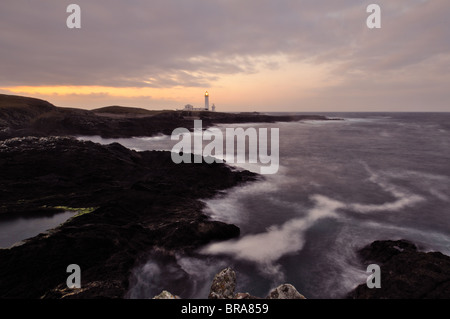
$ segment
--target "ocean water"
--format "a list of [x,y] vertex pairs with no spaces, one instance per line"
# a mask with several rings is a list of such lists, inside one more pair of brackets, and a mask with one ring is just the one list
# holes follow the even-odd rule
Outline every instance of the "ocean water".
[[[214,219],[238,225],[241,229],[241,235],[238,239],[210,244],[189,256],[181,255],[170,261],[155,254],[149,255],[148,262],[134,269],[128,298],[150,298],[165,289],[184,298],[206,298],[215,273],[230,265],[237,271],[238,289],[264,298],[271,289],[283,283],[292,283],[306,298],[341,298],[357,285],[365,282],[368,275],[356,256],[356,250],[376,240],[395,239],[409,239],[426,251],[439,251],[450,256],[450,113],[326,113],[331,117],[340,117],[343,121],[310,121],[287,123],[261,123],[244,125],[259,128],[280,128],[280,169],[276,175],[265,175],[262,180],[234,188],[212,199],[206,199],[206,213]],[[109,140],[96,137],[79,137],[102,143],[118,142],[134,150],[170,150],[175,143],[169,136]],[[245,165],[239,167],[257,171],[257,165]],[[242,127],[243,125],[218,125],[223,130],[227,127]]]

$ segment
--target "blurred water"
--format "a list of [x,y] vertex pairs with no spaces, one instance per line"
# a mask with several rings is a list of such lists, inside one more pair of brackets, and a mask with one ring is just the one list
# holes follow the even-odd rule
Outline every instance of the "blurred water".
[[[146,266],[134,270],[129,297],[136,298],[152,297],[168,285],[174,276],[178,278],[172,289],[185,298],[205,298],[214,273],[226,266],[233,266],[238,275],[238,290],[264,297],[272,287],[285,282],[291,283],[308,298],[340,298],[358,284],[365,282],[367,275],[356,258],[356,250],[376,240],[391,239],[409,239],[425,250],[436,250],[450,255],[450,113],[337,113],[326,116],[344,118],[344,121],[315,121],[271,124],[263,123],[251,125],[256,128],[280,128],[280,169],[276,175],[264,175],[264,180],[228,190],[225,194],[206,201],[206,213],[215,219],[238,225],[242,229],[239,239],[208,245],[192,256],[177,256],[173,266],[176,271],[164,274],[156,268],[165,268],[157,262],[158,256],[149,257],[150,271],[143,271]],[[170,150],[174,143],[167,135],[153,138],[139,138],[115,140],[130,148],[138,150],[159,149]],[[238,166],[257,171],[257,166],[243,164]],[[106,143],[113,141],[88,137],[84,138]],[[222,130],[226,127],[241,127],[242,125],[219,125]],[[155,276],[161,277],[155,284]]]

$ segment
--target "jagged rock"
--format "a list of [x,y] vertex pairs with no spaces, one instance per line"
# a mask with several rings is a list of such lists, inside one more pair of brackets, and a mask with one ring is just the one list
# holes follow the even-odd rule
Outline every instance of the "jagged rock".
[[381,288],[377,289],[369,289],[366,283],[361,284],[348,294],[347,298],[359,299],[447,299],[450,295],[450,257],[438,252],[420,252],[414,244],[405,240],[393,241],[389,240],[383,241],[376,241],[360,250],[359,254],[366,268],[369,264],[378,264],[381,269]]
[[235,271],[228,267],[224,269],[215,275],[213,282],[211,286],[210,293],[208,297],[210,299],[233,299],[234,297],[236,285],[236,275]]
[[[236,274],[234,270],[228,267],[216,274],[213,280],[208,298],[211,299],[233,299],[237,300],[248,299],[262,299],[262,298],[254,296],[247,292],[243,293],[241,292],[235,293],[236,283]],[[266,299],[306,299],[303,295],[299,293],[293,285],[289,284],[284,284],[272,290]],[[173,295],[166,291],[164,291],[159,295],[153,299],[180,299],[176,296],[173,298]]]
[[289,284],[283,284],[272,290],[267,297],[267,299],[307,299],[297,291],[295,287]]
[[180,297],[169,292],[165,290],[163,290],[160,294],[154,297],[153,299],[181,299]]

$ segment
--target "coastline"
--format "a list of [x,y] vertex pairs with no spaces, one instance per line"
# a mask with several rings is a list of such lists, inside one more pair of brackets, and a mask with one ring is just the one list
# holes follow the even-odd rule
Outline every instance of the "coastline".
[[[0,95],[0,111],[1,115],[0,146],[2,170],[0,184],[6,199],[1,205],[0,214],[12,216],[57,212],[59,207],[95,207],[95,211],[71,219],[48,233],[43,233],[8,249],[0,249],[0,270],[3,274],[0,280],[0,296],[4,298],[90,298],[94,297],[121,298],[126,294],[131,271],[143,256],[155,249],[169,258],[177,251],[189,251],[215,240],[224,240],[239,236],[239,228],[234,225],[211,220],[202,213],[205,204],[200,199],[210,198],[219,191],[255,180],[262,177],[247,171],[236,171],[224,164],[176,165],[170,159],[170,152],[137,152],[129,150],[116,143],[103,145],[80,141],[69,136],[84,135],[98,135],[104,137],[150,136],[160,134],[169,134],[178,126],[193,127],[193,117],[202,119],[205,127],[220,123],[233,123],[295,121],[306,119],[325,120],[324,116],[271,116],[252,113],[224,113],[176,111],[147,114],[141,110],[116,108],[93,111],[60,108],[39,99]],[[82,285],[83,289],[76,294],[67,290],[65,266],[78,261],[83,272]]]
[[286,122],[308,120],[334,120],[321,115],[268,115],[256,113],[229,113],[202,111],[150,111],[139,109],[120,107],[113,113],[105,113],[102,109],[90,110],[57,107],[46,101],[26,97],[4,95],[0,94],[0,140],[16,137],[31,136],[72,136],[81,135],[99,136],[105,138],[150,137],[160,134],[171,135],[172,131],[179,127],[190,129],[194,128],[193,119],[202,119],[204,129],[217,124],[244,123],[271,123],[279,121]]
[[[202,212],[203,204],[199,199],[211,197],[219,191],[256,179],[256,175],[247,171],[233,171],[224,164],[177,165],[172,163],[169,152],[134,152],[116,144],[103,146],[89,142],[81,142],[72,138],[58,137],[42,138],[28,137],[4,141],[0,148],[3,171],[0,182],[3,192],[8,192],[7,200],[2,203],[4,209],[3,214],[18,214],[34,209],[59,206],[82,207],[100,207],[93,211],[71,219],[49,233],[40,234],[12,248],[0,250],[0,297],[5,298],[61,298],[68,294],[78,298],[122,298],[127,290],[130,272],[141,256],[150,250],[156,248],[170,255],[177,251],[188,251],[212,241],[232,238],[239,235],[239,227],[210,220]],[[66,292],[66,266],[75,262],[82,268],[82,290],[74,296],[72,291]],[[197,176],[208,176],[207,180]]]
[[[127,291],[131,271],[149,251],[155,250],[170,259],[177,251],[191,251],[212,241],[229,239],[239,236],[239,228],[233,225],[210,220],[202,212],[204,205],[200,200],[214,196],[217,192],[258,179],[258,175],[245,171],[234,171],[224,164],[175,166],[170,159],[170,152],[134,152],[117,144],[103,145],[79,141],[71,137],[58,137],[53,134],[71,135],[77,132],[88,135],[94,131],[109,137],[133,136],[153,130],[163,134],[184,123],[192,126],[192,115],[172,112],[148,116],[99,116],[80,110],[62,110],[44,101],[30,99],[31,106],[22,108],[0,108],[0,112],[11,116],[1,118],[0,148],[2,169],[0,184],[5,199],[0,206],[0,214],[15,215],[56,211],[61,207],[97,207],[94,211],[71,219],[52,231],[32,238],[10,249],[0,249],[0,298],[123,298]],[[407,264],[422,259],[417,268],[405,267],[400,263],[388,264],[388,269],[404,269],[404,272],[396,272],[388,279],[400,286],[409,285],[408,291],[413,291],[422,284],[422,279],[404,282],[402,278],[430,273],[429,267],[435,269],[436,260],[434,255],[424,255],[408,244],[400,260]],[[205,127],[220,123],[232,123],[292,121],[321,118],[271,117],[255,114],[197,113],[204,118]],[[448,287],[444,285],[449,279],[440,279],[441,292],[429,292],[418,294],[398,294],[398,285],[391,291],[366,291],[364,283],[348,294],[348,298],[445,298]],[[75,292],[67,289],[65,267],[78,260],[83,271],[82,290]],[[386,252],[401,244],[383,240]],[[364,259],[364,253],[362,261],[384,262],[383,258]],[[104,126],[96,122],[106,118]],[[134,124],[141,123],[133,129],[126,129]],[[449,273],[446,265],[440,272]],[[153,126],[148,123],[160,123]]]

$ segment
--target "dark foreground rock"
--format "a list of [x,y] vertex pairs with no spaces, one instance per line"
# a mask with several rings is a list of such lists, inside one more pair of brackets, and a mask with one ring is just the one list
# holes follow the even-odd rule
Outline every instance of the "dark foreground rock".
[[221,271],[215,275],[210,291],[208,298],[211,299],[233,299],[235,294],[236,282],[236,276],[235,271],[230,268],[226,268]]
[[[28,240],[21,245],[8,249],[0,249],[0,298],[72,298],[123,297],[127,289],[131,270],[143,254],[156,247],[165,251],[188,251],[211,241],[232,238],[239,235],[239,227],[210,220],[202,212],[204,205],[199,199],[211,197],[219,191],[256,178],[255,174],[245,171],[241,172],[231,171],[225,164],[173,164],[169,152],[135,152],[116,144],[104,146],[90,142],[82,142],[71,138],[55,137],[42,138],[29,137],[6,140],[0,143],[0,216],[19,216],[26,214],[54,213],[65,209],[54,207],[97,208],[92,212],[73,218],[56,229]],[[82,289],[74,291],[66,287],[66,267],[71,264],[79,264],[82,274],[81,279]]]
[[306,299],[303,295],[298,292],[295,287],[290,284],[284,284],[272,290],[269,294],[267,298],[270,299]]
[[[234,270],[228,267],[216,274],[213,280],[208,298],[209,299],[262,299],[246,292],[244,293],[240,292],[236,293],[235,291],[237,278]],[[303,295],[299,293],[293,285],[289,284],[283,284],[271,290],[266,298],[267,299],[306,299]]]
[[446,299],[450,298],[450,257],[438,252],[429,252],[427,253],[419,251],[413,243],[404,240],[394,241],[387,240],[385,241],[376,241],[359,251],[359,253],[365,265],[374,264],[378,264],[381,269],[381,288],[377,289],[369,289],[366,284],[362,284],[349,294],[347,298],[368,299],[436,299],[441,298]]
[[[216,274],[211,285],[210,292],[207,299],[262,299],[262,298],[254,296],[248,293],[235,292],[237,276],[235,272],[232,268],[228,267]],[[298,292],[295,287],[290,284],[283,284],[270,291],[266,299],[306,299],[303,295]],[[178,299],[181,297],[176,296],[165,290],[153,298],[156,299]]]

